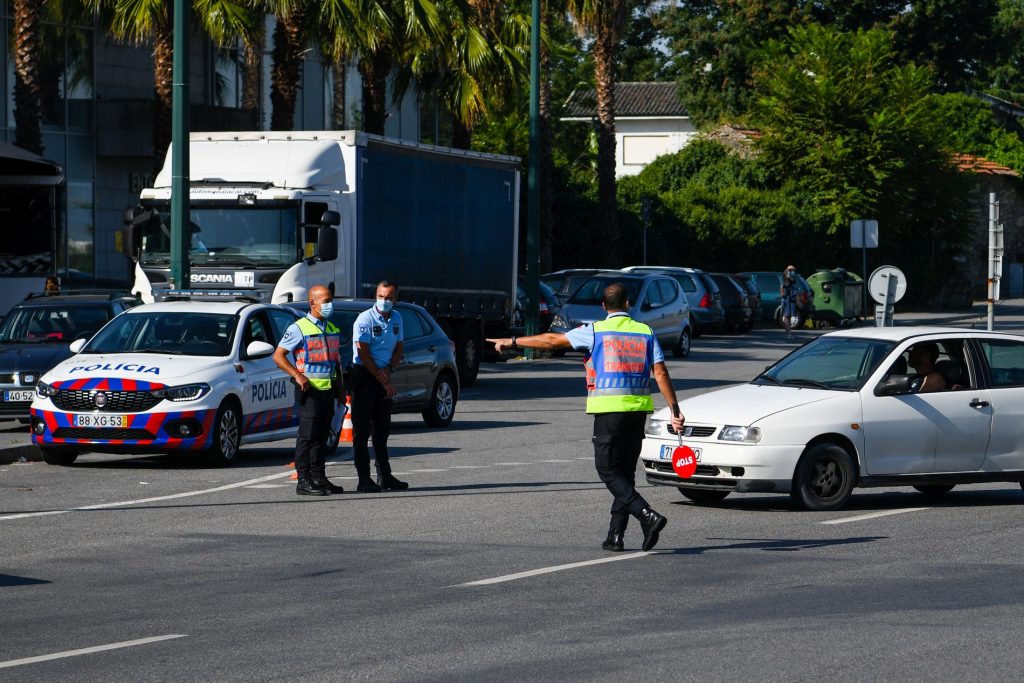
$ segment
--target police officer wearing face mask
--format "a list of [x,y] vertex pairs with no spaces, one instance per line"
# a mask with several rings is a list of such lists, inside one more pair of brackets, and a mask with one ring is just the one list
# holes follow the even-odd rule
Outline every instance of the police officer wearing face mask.
[[[333,312],[332,296],[327,287],[318,284],[309,290],[310,314],[288,327],[273,356],[276,365],[291,376],[296,386],[296,400],[299,416],[299,429],[296,441],[295,463],[298,480],[296,491],[298,495],[322,496],[343,493],[343,488],[327,480],[325,469],[326,445],[334,412],[334,403],[337,398],[343,405],[345,396],[341,365],[339,329],[328,320]],[[294,353],[295,364],[288,359],[288,353]]]
[[[394,477],[390,467],[387,444],[390,433],[392,399],[395,391],[390,378],[403,356],[403,326],[400,314],[393,309],[398,289],[397,285],[384,279],[376,286],[376,304],[358,316],[353,325],[353,363],[351,375],[351,385],[354,461],[358,476],[357,492],[378,492],[382,490],[406,490],[409,484]],[[371,480],[368,443],[372,439],[378,481]]]

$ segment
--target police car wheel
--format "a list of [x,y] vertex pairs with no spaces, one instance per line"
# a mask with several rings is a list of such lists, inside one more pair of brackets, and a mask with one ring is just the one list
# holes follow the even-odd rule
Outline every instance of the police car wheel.
[[726,498],[731,492],[725,491],[694,489],[685,487],[677,487],[680,493],[688,499],[699,505],[708,505],[720,502]]
[[50,465],[69,466],[73,464],[79,454],[79,452],[60,449],[42,448],[41,446],[40,449],[44,462]]
[[842,446],[829,442],[822,442],[814,446],[804,453],[797,465],[791,492],[791,496],[796,504],[808,510],[821,511],[839,510],[847,503],[854,486],[854,467],[849,454]]
[[238,454],[240,442],[240,414],[236,405],[228,400],[220,406],[214,424],[213,444],[207,454],[212,463],[218,465],[227,465],[234,462]]
[[457,399],[457,394],[453,379],[448,373],[442,373],[435,382],[427,409],[422,412],[423,419],[427,425],[434,427],[444,427],[450,424],[454,416]]

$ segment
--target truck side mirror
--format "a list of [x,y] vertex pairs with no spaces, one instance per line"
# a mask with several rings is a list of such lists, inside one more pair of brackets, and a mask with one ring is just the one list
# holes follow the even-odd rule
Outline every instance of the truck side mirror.
[[[332,227],[325,225],[318,232],[316,261],[331,261],[336,259],[338,254],[338,235],[337,230]],[[326,212],[331,213],[338,214],[335,212]]]
[[341,224],[341,218],[339,212],[331,210],[326,210],[321,219],[321,224],[324,226],[336,226]]

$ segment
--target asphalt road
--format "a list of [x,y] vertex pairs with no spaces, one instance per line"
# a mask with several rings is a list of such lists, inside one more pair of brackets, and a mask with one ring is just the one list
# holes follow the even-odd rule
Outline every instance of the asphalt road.
[[[430,430],[413,416],[398,416],[391,446],[396,473],[413,484],[409,492],[300,499],[288,478],[292,443],[247,447],[238,467],[209,469],[183,458],[83,455],[70,469],[31,463],[0,466],[0,678],[5,681],[500,680],[816,680],[1019,680],[1024,658],[1019,646],[1024,578],[1019,522],[1024,495],[1018,485],[963,486],[938,501],[909,490],[858,490],[846,510],[830,513],[796,512],[785,495],[733,495],[717,508],[694,507],[672,488],[643,486],[642,493],[670,520],[655,553],[641,554],[639,527],[632,523],[622,555],[601,551],[610,498],[594,472],[579,357],[486,366],[477,386],[464,393],[451,429]],[[703,336],[688,360],[667,363],[680,394],[687,397],[747,379],[790,348],[778,330],[758,330],[749,336]],[[354,489],[353,465],[340,458],[328,468],[333,479]]]

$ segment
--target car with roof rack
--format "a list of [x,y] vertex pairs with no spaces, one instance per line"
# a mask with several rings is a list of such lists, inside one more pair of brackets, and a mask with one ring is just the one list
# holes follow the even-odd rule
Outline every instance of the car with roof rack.
[[38,379],[30,412],[32,441],[39,447],[47,464],[71,465],[81,452],[140,453],[194,452],[221,466],[233,463],[243,445],[296,437],[298,421],[291,378],[277,367],[271,356],[288,326],[300,316],[295,310],[283,306],[231,300],[204,301],[197,293],[178,291],[174,297],[184,299],[137,306],[110,321],[89,339],[77,339],[69,348],[74,354]]

